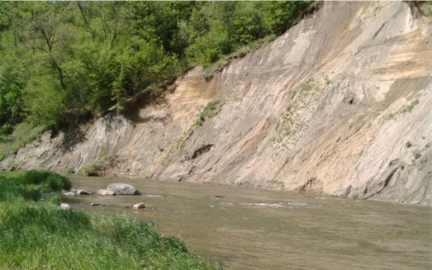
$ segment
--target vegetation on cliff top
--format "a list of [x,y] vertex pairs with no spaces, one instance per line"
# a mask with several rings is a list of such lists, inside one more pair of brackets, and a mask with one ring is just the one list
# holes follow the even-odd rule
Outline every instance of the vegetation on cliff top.
[[49,2],[0,2],[0,121],[0,140],[7,141],[15,126],[24,121],[43,128],[64,128],[103,114],[111,109],[121,112],[133,102],[140,98],[140,104],[150,101],[161,94],[174,79],[191,67],[199,64],[207,66],[245,46],[267,36],[282,34],[306,10],[310,7],[311,1],[286,2],[64,2],[53,1]]
[[219,269],[219,266],[210,263],[197,256],[188,253],[184,244],[179,238],[162,236],[152,223],[145,223],[126,215],[85,213],[73,210],[62,210],[54,203],[47,201],[39,201],[41,197],[41,191],[47,192],[70,188],[71,184],[68,179],[57,174],[43,171],[0,173],[0,269],[160,269]]

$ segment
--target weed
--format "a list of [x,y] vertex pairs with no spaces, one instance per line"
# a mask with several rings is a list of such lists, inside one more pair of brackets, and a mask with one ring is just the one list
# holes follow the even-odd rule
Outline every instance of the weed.
[[410,7],[424,16],[429,17],[431,17],[432,15],[432,2],[430,1],[406,1],[409,3]]
[[4,135],[0,143],[0,161],[8,154],[14,152],[23,147],[28,143],[37,139],[40,135],[46,128],[43,126],[36,126],[27,122],[23,122],[15,127],[14,131],[10,135],[6,137]]
[[420,103],[419,102],[417,98],[416,100],[412,101],[409,105],[406,105],[400,108],[397,112],[393,113],[390,114],[387,118],[387,120],[390,120],[394,118],[399,115],[411,113],[415,106]]
[[276,151],[275,153],[289,149],[296,141],[300,133],[307,128],[307,118],[312,116],[312,112],[316,109],[317,103],[323,93],[322,88],[317,87],[314,79],[311,79],[300,85],[299,90],[289,105],[282,114],[276,126],[275,132],[275,136],[272,138],[273,146]]
[[105,157],[110,153],[111,149],[110,145],[106,144],[105,144],[101,147],[98,157],[100,159]]
[[417,99],[413,101],[408,105],[403,107],[399,110],[399,114],[402,114],[411,113],[414,107],[418,104],[419,104],[419,102]]
[[209,119],[213,117],[218,114],[219,108],[219,102],[217,101],[211,101],[201,110],[194,124],[194,126],[199,127],[204,123],[206,119]]
[[87,164],[81,168],[78,172],[79,175],[88,176],[100,176],[103,170],[104,169],[102,165],[97,162],[93,162],[95,163],[91,163]]
[[185,141],[192,135],[196,128],[201,127],[205,121],[205,120],[209,119],[213,117],[218,113],[220,108],[220,104],[219,101],[211,101],[201,110],[200,111],[195,121],[187,130],[183,132],[179,139],[177,141],[170,149],[171,152],[179,150]]
[[312,89],[314,85],[313,80],[310,80],[304,83],[300,86],[301,91],[308,91],[312,90]]
[[10,171],[15,171],[19,170],[20,167],[19,166],[17,163],[14,162],[10,165],[9,170]]
[[116,156],[112,153],[110,145],[106,144],[101,147],[97,157],[96,161],[87,164],[82,167],[77,173],[77,174],[85,176],[101,176],[107,168],[111,167],[115,162]]
[[164,152],[164,147],[162,145],[158,144],[157,149],[158,147],[159,152],[162,152],[160,153]]
[[72,168],[68,168],[66,171],[66,175],[71,175],[75,174],[75,172]]

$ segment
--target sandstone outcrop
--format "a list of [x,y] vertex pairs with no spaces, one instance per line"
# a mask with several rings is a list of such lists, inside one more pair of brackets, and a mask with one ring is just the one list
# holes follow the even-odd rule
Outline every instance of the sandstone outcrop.
[[[149,177],[163,180],[205,182],[271,188],[304,192],[322,192],[341,197],[375,199],[415,203],[432,204],[432,36],[432,18],[418,15],[404,2],[386,2],[326,1],[318,12],[303,20],[272,42],[240,58],[232,59],[210,76],[199,66],[175,82],[175,91],[166,96],[166,103],[142,108],[132,121],[121,116],[108,115],[80,128],[82,140],[65,143],[72,134],[61,134],[54,138],[48,133],[0,162],[0,167],[7,169],[13,163],[24,169],[49,168],[60,172],[72,169],[78,172],[89,164],[107,164],[104,174],[134,177]],[[200,114],[211,109],[211,117],[206,118]]]

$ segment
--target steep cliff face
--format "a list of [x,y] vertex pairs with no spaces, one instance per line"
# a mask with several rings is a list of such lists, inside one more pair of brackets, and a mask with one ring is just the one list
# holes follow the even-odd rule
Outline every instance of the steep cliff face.
[[201,68],[196,68],[177,80],[175,91],[166,96],[166,103],[143,108],[132,122],[120,116],[109,116],[99,119],[75,132],[51,138],[48,134],[2,161],[0,165],[5,169],[15,163],[23,168],[49,168],[60,171],[95,168],[109,175],[123,175],[198,182],[209,182],[304,191],[310,190],[350,198],[371,198],[418,203],[432,204],[432,60],[432,19],[418,16],[403,2],[326,2],[319,12],[304,20],[271,43],[240,59],[233,59],[220,71],[206,78]]

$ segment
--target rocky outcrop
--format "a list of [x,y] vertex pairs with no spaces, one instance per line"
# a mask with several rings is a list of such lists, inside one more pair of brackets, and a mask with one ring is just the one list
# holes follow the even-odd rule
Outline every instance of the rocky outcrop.
[[48,133],[2,161],[0,166],[6,169],[13,164],[25,168],[46,168],[58,171],[74,170],[78,172],[93,166],[107,175],[150,177],[163,180],[205,182],[271,188],[304,192],[314,191],[350,198],[380,199],[393,201],[432,204],[432,112],[430,108],[432,103],[432,19],[418,15],[405,2],[333,2],[327,1],[318,12],[300,22],[279,38],[240,59],[232,59],[221,69],[210,76],[198,67],[176,81],[174,93],[166,95],[166,103],[142,108],[132,121],[121,116],[109,115],[96,120],[77,131],[52,138]]

